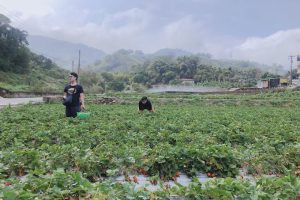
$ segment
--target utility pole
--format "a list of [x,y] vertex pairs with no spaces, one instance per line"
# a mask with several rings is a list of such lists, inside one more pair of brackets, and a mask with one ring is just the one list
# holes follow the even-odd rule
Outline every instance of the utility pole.
[[[297,55],[297,75],[299,76],[297,77],[298,78],[298,82],[299,82],[299,77],[300,77],[300,55]],[[298,83],[299,84],[299,83]]]
[[72,72],[74,72],[74,60],[72,60]]
[[[81,53],[79,49],[79,53],[78,64],[78,72],[77,73],[79,77],[80,71],[80,59]],[[79,80],[76,81],[79,83]]]
[[292,86],[292,78],[293,80],[292,75],[292,70],[293,62],[293,58],[297,56],[292,55],[290,57],[289,55],[290,63],[291,63],[290,66],[290,86]]

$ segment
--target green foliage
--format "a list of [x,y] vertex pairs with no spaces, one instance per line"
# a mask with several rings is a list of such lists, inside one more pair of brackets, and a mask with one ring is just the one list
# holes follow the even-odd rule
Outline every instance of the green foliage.
[[99,63],[95,63],[96,66],[92,67],[96,70],[94,71],[99,71],[104,72],[102,71],[118,72],[122,71],[122,72],[130,70],[133,65],[140,64],[144,62],[145,61],[145,57],[143,53],[141,51],[137,51],[121,49],[114,53],[110,55],[105,56]]
[[5,24],[9,24],[11,22],[9,18],[4,15],[0,13],[0,23],[1,25]]
[[27,91],[46,92],[61,91],[65,81],[65,77],[67,72],[58,68],[51,60],[41,55],[37,55],[29,51],[29,49],[25,46],[28,45],[27,38],[27,33],[13,27],[9,24],[10,20],[6,17],[0,14],[0,85],[4,87],[13,91]]
[[279,76],[277,75],[271,74],[273,73],[266,72],[260,77],[263,79],[277,78],[279,78]]
[[43,65],[37,65],[33,59],[30,63],[29,73],[21,74],[17,74],[13,72],[6,72],[0,71],[0,85],[4,88],[8,89],[11,91],[25,91],[46,92],[61,92],[64,86],[67,82],[67,76],[68,72],[59,68],[53,64],[50,68],[47,68]]
[[1,13],[0,30],[0,70],[3,71],[8,71],[18,73],[23,73],[27,72],[29,65],[29,51],[26,46],[28,43],[26,39],[27,33],[24,31],[22,31],[13,27],[9,24],[10,20],[3,15]]
[[[106,56],[97,66],[92,67],[94,71],[119,72],[130,72],[133,82],[147,86],[155,84],[176,84],[181,82],[180,79],[185,79],[187,78],[194,79],[195,83],[200,85],[204,84],[207,86],[216,86],[216,85],[225,87],[255,87],[257,80],[262,76],[262,70],[269,71],[270,67],[246,61],[226,60],[218,60],[212,59],[210,55],[202,54],[192,55],[191,53],[175,53],[179,50],[171,50],[173,49],[167,51],[167,53],[148,55],[144,54],[141,52],[130,50],[120,50],[111,55]],[[280,69],[280,66],[274,66],[275,69]]]
[[[115,91],[132,90],[133,83],[142,85],[137,88],[150,87],[157,84],[180,84],[183,79],[193,79],[195,84],[206,86],[233,87],[252,87],[256,85],[256,81],[261,75],[261,71],[257,69],[255,63],[239,61],[223,61],[213,60],[210,55],[204,54],[193,55],[187,52],[177,50],[167,49],[152,55],[146,55],[139,51],[126,50],[122,49],[113,54],[105,56],[99,63],[100,69],[94,66],[90,66],[86,71],[80,71],[80,82],[84,87],[86,91],[99,93],[110,91]],[[59,91],[63,86],[65,82],[64,77],[67,72],[59,69],[51,60],[43,56],[32,53],[27,48],[27,33],[9,25],[10,21],[5,15],[0,15],[0,71],[9,74],[15,73],[21,75],[19,81],[12,77],[8,77],[4,80],[0,80],[2,85],[8,85],[7,88],[13,88],[14,91],[17,88],[23,88],[27,90],[44,92],[49,91]],[[55,77],[59,81],[54,81]],[[123,70],[123,73],[117,73]],[[268,76],[267,72],[264,76]],[[102,73],[95,73],[97,71]]]
[[256,80],[259,78],[261,71],[254,68],[245,68],[241,69],[237,67],[227,67],[229,68],[214,67],[210,65],[201,64],[201,60],[199,60],[199,57],[193,56],[188,57],[184,55],[183,57],[179,57],[175,60],[168,57],[161,57],[154,60],[146,65],[134,68],[135,72],[133,74],[133,82],[142,84],[146,85],[161,84],[170,84],[179,83],[182,81],[179,79],[194,79],[195,84],[208,86],[235,87],[252,87],[256,85]]
[[[299,93],[289,92],[281,94],[276,93],[252,95],[206,95],[154,95],[150,97],[157,109],[155,113],[137,114],[136,109],[139,94],[128,94],[126,98],[134,100],[135,105],[88,105],[93,116],[86,121],[65,118],[61,104],[41,105],[31,105],[15,108],[5,108],[0,113],[1,126],[0,131],[0,199],[57,199],[78,198],[95,199],[99,198],[124,199],[168,199],[170,194],[175,194],[186,199],[240,199],[263,198],[294,199],[299,192],[299,178],[294,175],[295,167],[300,165],[299,155],[299,113],[294,111],[294,107],[252,106],[205,106],[200,99],[237,99],[246,101],[265,98],[292,99],[299,102]],[[175,179],[178,171],[193,176],[200,172],[218,177],[204,183],[195,180],[188,186],[177,185],[171,189],[162,183],[155,192],[142,189],[137,189],[133,183],[124,183],[112,182],[113,175],[142,173],[153,176],[149,180],[155,180],[160,178],[164,180]],[[248,175],[261,175],[271,173],[280,177],[263,177],[247,180]],[[238,178],[241,169],[245,170],[245,179]],[[159,98],[167,99],[168,104],[158,104]],[[126,94],[117,93],[125,98]],[[179,110],[177,101],[181,102]]]
[[181,57],[177,58],[177,67],[179,72],[180,78],[193,78],[197,70],[199,63],[199,58],[197,57],[189,57],[183,56],[185,57]]
[[109,90],[118,91],[123,91],[125,88],[124,83],[120,81],[113,81],[108,83],[108,88]]

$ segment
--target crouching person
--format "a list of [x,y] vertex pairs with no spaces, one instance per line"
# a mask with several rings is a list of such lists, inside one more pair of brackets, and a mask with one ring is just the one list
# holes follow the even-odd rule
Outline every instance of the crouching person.
[[139,102],[139,112],[143,112],[144,110],[148,110],[150,112],[154,112],[154,110],[150,101],[145,95],[144,98],[143,96]]

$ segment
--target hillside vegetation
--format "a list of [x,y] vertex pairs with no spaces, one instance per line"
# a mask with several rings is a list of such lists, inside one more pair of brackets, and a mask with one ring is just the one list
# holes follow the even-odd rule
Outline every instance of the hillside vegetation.
[[[193,54],[184,50],[174,49],[163,49],[151,54],[145,54],[141,51],[126,50],[122,49],[111,55],[107,55],[101,59],[101,55],[99,52],[99,61],[94,64],[87,67],[82,67],[79,80],[87,92],[97,93],[101,93],[109,91],[142,91],[155,85],[165,84],[178,85],[182,84],[184,79],[192,79],[194,84],[200,86],[235,87],[255,87],[257,80],[263,77],[278,77],[271,73],[267,73],[258,67],[267,68],[256,63],[244,61],[216,60],[211,58],[210,54]],[[61,69],[50,59],[42,55],[38,55],[30,51],[28,47],[27,33],[11,26],[8,18],[0,14],[0,87],[15,91],[59,92],[60,92],[67,81],[65,77],[68,71]],[[68,55],[61,55],[68,58]],[[55,45],[60,42],[56,41]]]
[[[184,199],[233,199],[295,199],[299,195],[300,181],[299,177],[300,161],[299,153],[300,149],[299,125],[300,113],[294,111],[299,105],[299,92],[280,93],[250,95],[185,95],[166,94],[152,95],[151,99],[156,109],[155,113],[137,113],[137,102],[140,96],[122,94],[128,103],[121,105],[106,105],[88,104],[91,117],[85,120],[65,118],[62,104],[29,105],[15,108],[7,107],[0,113],[1,125],[0,151],[0,198],[7,199],[154,199],[171,199],[170,194],[180,196]],[[220,100],[229,98],[241,101],[242,105],[212,104],[201,100]],[[192,181],[189,185],[181,185],[179,181],[182,175],[191,177]],[[269,104],[246,105],[246,103],[258,99],[268,100]],[[204,183],[198,179],[199,172],[208,180]],[[148,185],[137,185],[144,180]],[[283,103],[277,105],[274,99]],[[286,100],[290,101],[287,105]]]
[[28,47],[32,51],[36,53],[41,54],[50,58],[54,62],[62,68],[68,70],[72,70],[72,62],[76,63],[77,66],[78,60],[78,51],[81,50],[81,65],[86,66],[92,64],[97,61],[102,59],[106,54],[106,53],[98,49],[87,46],[88,45],[67,42],[43,36],[33,35],[28,35],[27,39],[29,43]]
[[145,54],[141,51],[126,50],[122,49],[110,55],[106,55],[102,60],[86,68],[84,68],[88,77],[92,77],[99,76],[92,81],[85,78],[83,82],[86,87],[91,87],[95,89],[96,85],[98,91],[107,91],[105,90],[122,91],[128,89],[140,90],[142,88],[146,88],[162,84],[180,85],[186,79],[193,79],[195,85],[202,86],[213,86],[230,88],[231,87],[255,87],[259,79],[264,78],[279,78],[276,66],[271,67],[252,62],[245,61],[223,60],[213,60],[209,54],[194,54],[179,50],[165,49],[152,54]]
[[58,90],[64,86],[66,71],[61,69],[49,59],[43,56],[32,53],[27,47],[28,43],[27,38],[27,33],[11,26],[8,18],[0,14],[0,87],[2,87],[14,91],[40,91],[47,92],[60,91]]
[[204,53],[200,53],[194,54],[190,52],[179,49],[167,49],[161,49],[155,52],[150,54],[146,54],[139,50],[125,49],[121,49],[111,54],[108,54],[104,57],[99,54],[99,59],[95,63],[88,66],[87,68],[94,71],[123,72],[131,70],[133,66],[142,65],[148,62],[152,62],[162,57],[167,57],[171,60],[180,57],[197,57],[199,61],[199,64],[204,65],[220,68],[236,67],[241,69],[248,68],[258,68],[264,71],[281,74],[286,72],[282,71],[285,67],[276,65],[270,66],[254,62],[248,61],[238,60],[214,59],[210,54]]

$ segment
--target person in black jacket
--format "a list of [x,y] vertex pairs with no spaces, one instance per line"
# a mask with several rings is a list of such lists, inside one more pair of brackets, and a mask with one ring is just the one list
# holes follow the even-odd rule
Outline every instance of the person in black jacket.
[[150,101],[145,95],[144,98],[143,96],[139,102],[139,112],[143,112],[145,109],[149,111],[150,112],[154,112],[154,110]]
[[66,117],[75,117],[77,116],[77,112],[79,112],[83,109],[85,109],[84,98],[84,93],[83,88],[81,85],[77,84],[78,74],[74,72],[71,72],[68,77],[70,82],[64,89],[64,95],[63,99],[67,100],[66,99],[68,98],[71,99],[70,102],[67,103],[69,104],[65,104],[66,108]]

